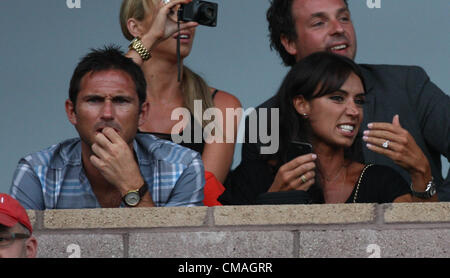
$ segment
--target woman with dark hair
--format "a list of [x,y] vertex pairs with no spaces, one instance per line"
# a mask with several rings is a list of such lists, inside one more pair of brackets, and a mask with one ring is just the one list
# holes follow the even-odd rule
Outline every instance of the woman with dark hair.
[[[319,51],[299,61],[286,76],[276,96],[277,106],[280,110],[280,142],[278,152],[268,156],[266,160],[248,160],[240,165],[230,176],[227,183],[227,191],[239,186],[246,196],[248,204],[319,203],[379,203],[425,201],[425,199],[413,197],[409,185],[398,173],[389,167],[378,165],[363,165],[358,157],[361,142],[360,127],[363,117],[363,105],[365,101],[365,88],[360,70],[353,61],[345,57]],[[310,153],[296,153],[299,146],[311,146]],[[234,204],[233,199],[221,203]],[[413,179],[412,184],[422,184]],[[427,201],[437,201],[435,196]]]

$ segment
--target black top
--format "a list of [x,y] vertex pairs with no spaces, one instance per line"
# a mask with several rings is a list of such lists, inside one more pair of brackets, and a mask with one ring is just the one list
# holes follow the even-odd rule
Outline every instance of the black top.
[[[254,160],[253,163],[242,163],[233,171],[228,176],[225,182],[226,190],[219,198],[220,202],[225,205],[241,205],[264,204],[308,204],[312,203],[317,204],[324,203],[323,195],[322,191],[313,185],[307,192],[303,191],[294,191],[271,193],[266,193],[275,178],[276,171],[262,160]],[[370,165],[365,171],[362,177],[360,175],[361,183],[357,188],[358,181],[357,181],[351,194],[345,203],[352,203],[357,189],[358,188],[358,192],[355,203],[391,203],[398,197],[405,194],[411,193],[408,184],[399,173],[389,167],[380,165]]]
[[355,201],[354,199],[357,188],[358,181],[357,181],[351,194],[345,203],[387,203],[391,203],[398,197],[407,194],[411,194],[410,186],[402,177],[398,172],[389,167],[381,165],[371,165],[366,170],[361,179],[361,181]]
[[[195,125],[200,125],[195,119],[193,115],[191,113],[191,118],[189,123],[187,127],[190,128],[190,133],[191,135],[190,142],[182,142],[178,145],[189,148],[201,154],[203,153],[205,142],[203,136],[203,128],[201,128],[201,142],[195,142]],[[148,134],[154,135],[155,136],[161,139],[173,142],[171,134],[160,133],[150,132],[145,132],[139,131],[139,133]],[[212,94],[212,98],[213,100],[218,92],[217,88]],[[183,131],[181,131],[179,135],[179,136],[183,137]]]
[[[450,160],[450,101],[450,96],[446,94],[433,83],[422,68],[413,66],[381,65],[374,65],[360,64],[366,87],[365,104],[363,108],[364,114],[361,131],[365,130],[369,122],[391,122],[394,115],[399,114],[401,126],[410,133],[429,161],[433,177],[437,187],[437,194],[440,201],[450,201],[450,173],[443,177],[441,155]],[[409,173],[387,156],[369,150],[365,144],[361,144],[359,149],[363,155],[363,164],[385,165],[395,170],[407,181],[411,181]],[[261,146],[266,145],[261,142],[250,143],[249,128],[253,123],[246,116],[245,142],[242,146],[242,161],[258,159],[262,156],[260,152]],[[276,100],[272,97],[257,107],[255,111],[257,121],[261,118],[258,114],[259,109],[267,108],[266,126],[270,135],[271,108],[275,108]],[[258,129],[259,124],[253,124],[252,128]]]

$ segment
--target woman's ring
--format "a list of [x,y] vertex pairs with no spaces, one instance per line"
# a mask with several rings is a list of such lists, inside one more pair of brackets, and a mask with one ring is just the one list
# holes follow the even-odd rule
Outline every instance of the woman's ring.
[[300,178],[302,182],[302,183],[306,183],[307,181],[306,177],[305,177],[303,174]]
[[388,149],[389,147],[390,141],[388,140],[386,140],[382,145],[383,148]]
[[162,0],[162,2],[165,6],[166,5],[170,3],[170,0]]

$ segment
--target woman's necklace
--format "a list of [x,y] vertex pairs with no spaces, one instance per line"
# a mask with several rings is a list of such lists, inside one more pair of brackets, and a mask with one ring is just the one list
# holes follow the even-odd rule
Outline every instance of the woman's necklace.
[[[338,176],[339,178],[341,174],[343,169],[348,167],[349,164],[346,164],[344,163],[341,168],[340,168],[338,172],[334,177],[334,178],[331,179],[324,176],[324,178],[327,183],[331,183],[337,180]],[[344,182],[345,184],[345,181]]]
[[[348,169],[349,164],[344,164],[335,176],[331,179],[326,179],[327,188],[328,188],[327,192],[325,197],[325,201],[328,203],[345,203],[347,199],[342,199],[345,192],[344,188],[345,188],[346,181]],[[337,184],[333,184],[341,175],[343,169],[345,169],[344,173],[345,172],[342,184],[338,185]]]

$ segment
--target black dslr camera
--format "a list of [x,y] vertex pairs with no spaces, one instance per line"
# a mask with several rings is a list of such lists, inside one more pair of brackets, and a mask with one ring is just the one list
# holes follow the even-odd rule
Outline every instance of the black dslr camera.
[[216,27],[217,23],[218,8],[218,4],[216,3],[198,0],[194,0],[188,4],[182,4],[178,11],[178,17],[180,21],[186,21],[184,22],[194,21],[202,25],[213,27]]

